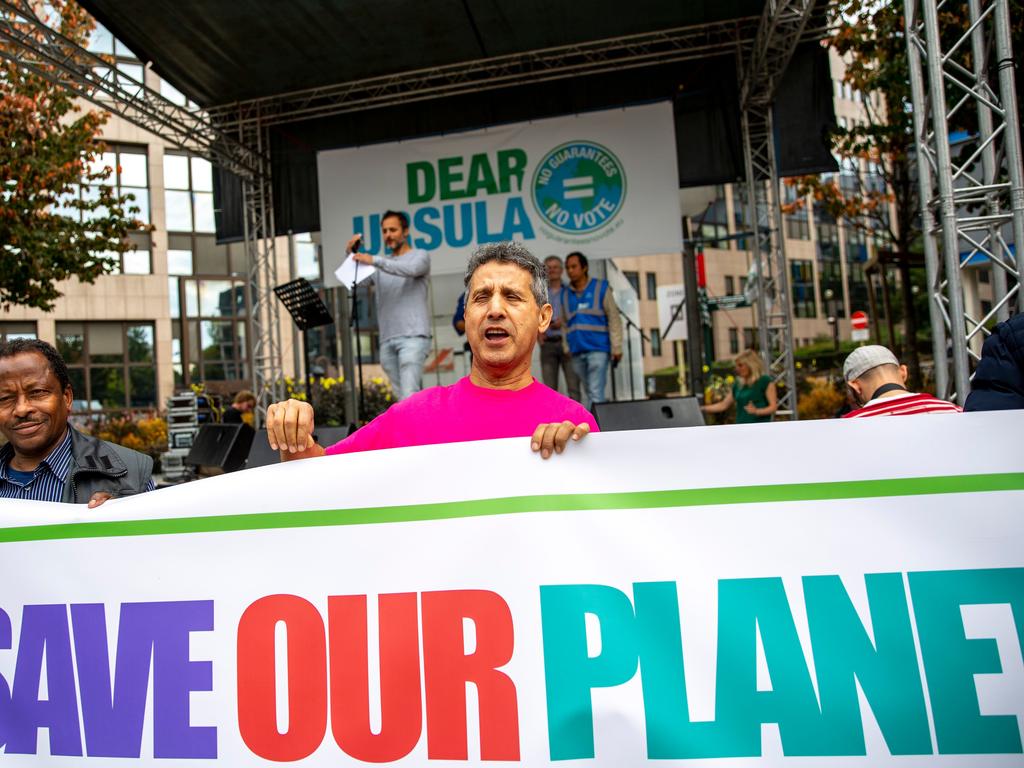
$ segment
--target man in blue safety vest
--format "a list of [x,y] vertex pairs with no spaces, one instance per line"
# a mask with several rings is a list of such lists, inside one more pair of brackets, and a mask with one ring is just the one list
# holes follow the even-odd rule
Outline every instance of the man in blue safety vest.
[[568,289],[562,291],[562,315],[566,339],[574,368],[582,383],[588,408],[604,400],[609,360],[617,363],[621,360],[623,331],[618,309],[607,281],[589,277],[588,259],[581,253],[573,252],[566,257],[565,265],[570,284]]

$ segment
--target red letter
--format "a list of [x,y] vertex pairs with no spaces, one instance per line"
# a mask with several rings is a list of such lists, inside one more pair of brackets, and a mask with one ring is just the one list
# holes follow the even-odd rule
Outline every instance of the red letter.
[[[478,693],[481,760],[519,760],[518,710],[515,686],[509,677],[496,669],[510,662],[514,646],[514,635],[511,613],[503,598],[491,591],[468,590],[423,593],[423,644],[427,715],[428,755],[429,759],[468,760],[466,682],[475,683]],[[463,632],[463,618],[472,619],[476,629],[476,650],[466,656]]]
[[[326,733],[327,709],[326,641],[323,621],[316,608],[306,600],[292,595],[275,595],[262,598],[248,607],[239,622],[237,650],[239,731],[245,744],[256,756],[275,761],[294,761],[307,757],[319,747]],[[284,622],[287,630],[288,732],[283,734],[278,731],[275,677],[275,631],[277,622]]]
[[379,595],[379,642],[381,727],[379,735],[371,732],[369,716],[369,698],[367,606],[365,595],[328,597],[328,616],[330,643],[330,679],[332,732],[339,747],[353,758],[367,762],[391,762],[406,756],[419,741],[422,726],[417,593]]

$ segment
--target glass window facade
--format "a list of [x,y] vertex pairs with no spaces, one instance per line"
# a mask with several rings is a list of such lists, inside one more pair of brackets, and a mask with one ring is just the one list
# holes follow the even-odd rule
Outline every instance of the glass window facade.
[[213,175],[211,163],[202,158],[170,153],[165,153],[163,162],[165,195],[166,226],[168,232],[186,232],[215,233],[213,199]]
[[36,322],[0,322],[0,342],[18,339],[33,339],[37,338]]
[[814,286],[813,263],[808,260],[790,260],[790,268],[792,303],[792,312],[794,317],[801,318],[813,318],[817,316],[814,294]]
[[157,403],[154,325],[147,323],[121,322],[58,322],[56,326],[57,348],[67,364],[74,394],[72,412],[84,414],[155,408]]
[[[109,167],[111,173],[104,184],[113,187],[116,195],[131,195],[133,199],[127,205],[140,209],[133,216],[145,224],[150,223],[150,206],[147,148],[127,145],[108,145],[107,150],[93,159],[90,170],[97,173]],[[115,261],[112,274],[152,274],[151,239],[149,232],[131,232],[128,237],[136,248],[119,255],[115,252],[101,255]],[[102,208],[95,212],[85,213],[68,205],[69,200],[65,197],[56,210],[63,215],[86,220],[105,213]],[[71,199],[98,199],[99,193],[94,186],[77,185]]]

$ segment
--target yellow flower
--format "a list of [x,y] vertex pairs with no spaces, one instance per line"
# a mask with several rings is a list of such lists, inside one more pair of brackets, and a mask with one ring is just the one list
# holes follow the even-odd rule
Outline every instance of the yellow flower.
[[710,370],[710,368],[707,364],[703,365],[702,370],[704,373],[708,373]]
[[383,378],[381,377],[375,377],[371,379],[371,383],[378,385],[383,385]]
[[726,382],[731,385],[732,384],[733,384],[735,380],[733,375],[728,375],[726,378]]
[[802,363],[798,361],[796,362],[795,363],[795,368],[797,369],[801,369],[802,367]]

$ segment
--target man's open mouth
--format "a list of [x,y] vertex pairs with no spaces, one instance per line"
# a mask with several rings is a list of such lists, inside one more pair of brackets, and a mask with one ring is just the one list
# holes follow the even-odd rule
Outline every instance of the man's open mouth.
[[499,341],[509,337],[509,333],[503,329],[499,328],[490,328],[484,331],[485,338],[490,341]]

